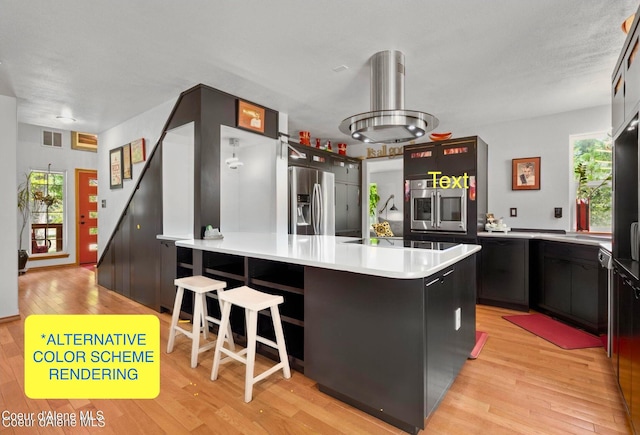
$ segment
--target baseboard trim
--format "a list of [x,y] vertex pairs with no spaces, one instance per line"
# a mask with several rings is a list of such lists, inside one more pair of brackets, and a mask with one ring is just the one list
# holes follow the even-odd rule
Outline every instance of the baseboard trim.
[[21,317],[19,314],[11,316],[3,317],[0,318],[0,323],[6,323],[16,321],[21,319]]

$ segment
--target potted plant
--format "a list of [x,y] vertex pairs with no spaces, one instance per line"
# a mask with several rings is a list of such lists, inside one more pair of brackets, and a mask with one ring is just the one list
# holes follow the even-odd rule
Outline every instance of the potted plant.
[[30,215],[30,206],[29,183],[30,179],[29,175],[25,175],[25,180],[18,186],[17,197],[17,205],[22,218],[22,224],[18,240],[19,244],[18,255],[18,269],[19,273],[24,273],[29,256],[26,250],[24,250],[22,246],[24,230]]
[[590,178],[594,177],[592,173],[593,172],[587,164],[581,162],[576,165],[574,170],[578,183],[576,198],[576,231],[588,231],[590,227],[589,206],[591,200],[603,186],[607,184],[612,178],[612,174],[611,172],[595,186],[589,186]]
[[369,188],[369,214],[371,223],[376,223],[376,215],[378,202],[380,201],[380,197],[377,190],[377,183],[370,183]]

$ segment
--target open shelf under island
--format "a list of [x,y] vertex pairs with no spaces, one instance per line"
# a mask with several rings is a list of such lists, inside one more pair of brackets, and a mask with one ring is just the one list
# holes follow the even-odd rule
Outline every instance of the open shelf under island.
[[[229,288],[247,284],[262,291],[284,295],[285,301],[281,308],[285,338],[292,366],[317,382],[320,390],[411,433],[417,433],[424,425],[425,420],[438,405],[475,345],[476,254],[481,248],[475,245],[458,245],[442,250],[370,246],[366,244],[350,243],[348,238],[324,236],[305,236],[252,233],[226,233],[223,240],[179,240],[174,242],[180,251],[190,251],[193,268],[188,272],[228,280]],[[243,335],[243,312],[232,312],[234,332]],[[185,271],[183,262],[190,256],[183,253],[175,268]],[[265,321],[260,334],[268,336],[272,333],[267,326],[270,322]]]

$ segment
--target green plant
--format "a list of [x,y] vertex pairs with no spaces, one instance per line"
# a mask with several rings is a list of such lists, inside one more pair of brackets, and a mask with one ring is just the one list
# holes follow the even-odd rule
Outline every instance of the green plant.
[[376,211],[378,202],[380,201],[380,197],[377,190],[377,184],[375,183],[370,183],[369,190],[369,215],[373,217],[376,215]]
[[18,239],[19,245],[19,250],[22,250],[22,243],[24,230],[28,221],[30,213],[30,197],[29,193],[30,175],[25,174],[25,180],[18,185],[17,198],[17,205],[22,217],[22,224]]
[[588,164],[581,162],[576,165],[574,170],[578,183],[576,198],[590,203],[591,198],[593,198],[601,188],[607,184],[612,178],[612,174],[610,171],[603,180],[596,186],[588,186],[589,181],[593,179],[593,173],[594,171]]

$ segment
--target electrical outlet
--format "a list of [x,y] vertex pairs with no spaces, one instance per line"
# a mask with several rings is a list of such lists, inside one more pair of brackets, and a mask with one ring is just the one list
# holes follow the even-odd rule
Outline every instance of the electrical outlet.
[[515,208],[510,208],[510,217],[517,217],[517,208],[513,207]]
[[456,331],[460,329],[461,325],[461,309],[460,307],[455,310],[455,329]]
[[554,209],[554,217],[557,218],[562,218],[562,209],[561,207],[557,207],[555,208]]

